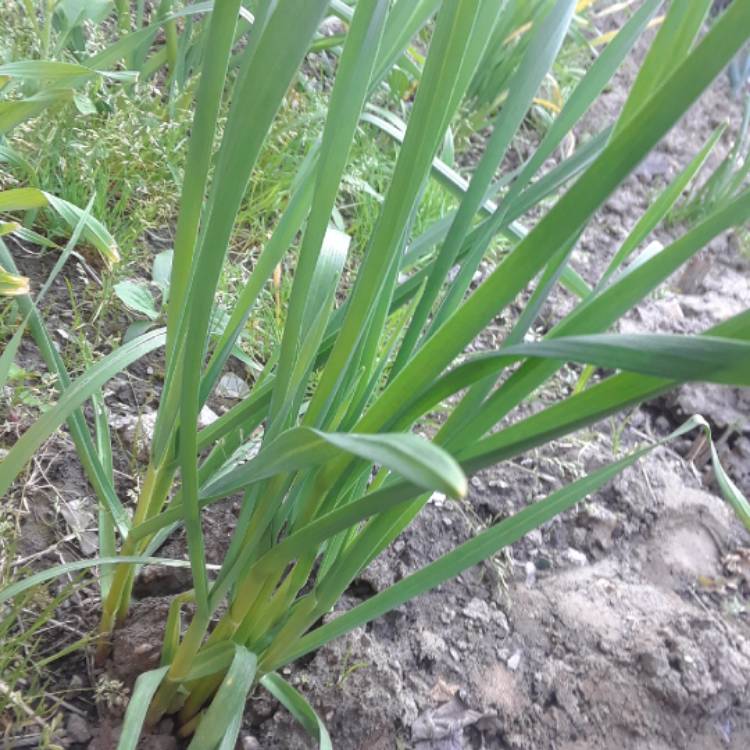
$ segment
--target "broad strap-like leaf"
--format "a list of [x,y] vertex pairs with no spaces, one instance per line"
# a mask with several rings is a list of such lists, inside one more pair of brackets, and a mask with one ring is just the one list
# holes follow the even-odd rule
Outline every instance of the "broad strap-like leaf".
[[[189,267],[189,284],[178,312],[181,316],[173,349],[169,351],[165,389],[168,395],[161,403],[154,438],[154,456],[165,450],[176,423],[180,423],[179,457],[182,485],[183,510],[190,557],[192,561],[197,610],[203,620],[208,620],[208,584],[204,573],[205,555],[198,500],[197,427],[200,402],[201,377],[214,297],[236,217],[253,169],[273,119],[327,6],[327,0],[310,0],[301,6],[290,0],[281,0],[274,5],[265,7],[266,14],[256,20],[234,91],[205,209],[205,222]],[[174,268],[184,265],[186,256],[175,248]],[[268,59],[275,59],[277,64],[269,69]],[[288,53],[279,57],[278,49],[285,49]]]
[[[329,305],[328,295],[324,293],[324,301],[315,298],[325,288],[315,276],[326,270],[318,261],[328,231],[328,224],[368,90],[387,15],[388,3],[383,0],[364,0],[357,5],[342,53],[332,91],[322,140],[310,215],[306,226],[298,259],[279,356],[279,364],[270,411],[271,421],[276,417],[282,405],[287,402],[291,385],[290,380],[299,349],[312,321],[318,314],[322,304]],[[334,256],[329,243],[328,256]]]
[[0,192],[0,211],[22,211],[46,207],[52,208],[71,228],[75,228],[82,217],[86,216],[83,232],[85,238],[95,246],[109,263],[115,263],[120,260],[117,245],[114,239],[104,226],[94,217],[85,215],[81,208],[51,194],[35,188],[15,188]]
[[284,432],[247,463],[228,467],[201,487],[201,498],[225,496],[256,482],[280,474],[287,474],[323,464],[343,453],[383,466],[425,489],[437,489],[458,498],[466,493],[466,480],[459,468],[449,455],[423,438],[409,433],[381,434],[328,433],[305,427],[297,427]]
[[[511,425],[503,430],[475,442],[467,441],[457,453],[458,458],[467,471],[471,472],[516,455],[613,414],[653,398],[676,387],[680,382],[669,377],[661,378],[621,372],[533,415]],[[706,335],[747,342],[750,338],[750,310],[711,328]]]
[[518,178],[511,186],[504,203],[512,203],[519,192],[526,187],[531,179],[575,125],[596,100],[640,37],[661,4],[662,0],[646,0],[620,30],[613,41],[603,50],[567,99],[561,112],[553,121],[541,142],[524,166]]
[[283,706],[289,710],[306,731],[318,744],[319,750],[332,750],[332,744],[327,729],[320,718],[303,695],[276,673],[272,672],[263,676],[260,681],[261,685],[277,699]]
[[57,84],[76,84],[100,75],[122,81],[134,81],[137,77],[137,73],[130,71],[98,71],[77,63],[73,63],[41,60],[24,60],[11,62],[0,65],[0,76],[7,76],[13,79],[37,82],[53,82]]
[[537,358],[559,362],[575,362],[682,382],[701,381],[740,386],[750,385],[750,343],[721,337],[659,334],[635,334],[631,335],[595,334],[587,336],[569,336],[522,344],[501,349],[498,353],[479,355],[461,364],[439,379],[411,404],[402,417],[404,423],[409,424],[452,395],[488,377],[496,379],[503,370],[518,361]]
[[150,703],[156,691],[166,675],[169,667],[165,666],[139,675],[134,686],[132,695],[129,701],[116,750],[136,750],[143,730],[143,726]]
[[664,82],[677,68],[689,51],[702,26],[713,0],[692,0],[688,2],[671,2],[668,12],[642,65],[624,106],[616,128],[618,132],[628,125],[638,114],[650,97],[654,96]]
[[587,336],[554,338],[507,348],[507,353],[511,355],[526,353],[530,356],[554,357],[558,354],[561,359],[595,365],[606,368],[635,372],[657,377],[669,377],[684,382],[699,380],[737,386],[750,386],[750,346],[748,342],[714,337],[665,334],[600,334]]
[[[239,0],[231,0],[224,3],[217,13],[212,13],[207,31],[207,44],[212,53],[206,57],[201,73],[196,99],[196,105],[186,162],[174,247],[174,254],[170,279],[170,294],[173,304],[169,307],[167,356],[171,354],[190,279],[191,267],[196,247],[201,211],[207,184],[218,114],[224,91],[226,75],[237,22],[237,14],[240,4]],[[160,455],[163,449],[156,447],[155,456]]]
[[[634,263],[617,279],[594,296],[586,299],[548,333],[547,338],[593,333],[605,330],[651,292],[671,274],[721,232],[745,221],[750,217],[750,191],[746,191],[735,200],[708,216],[676,241],[638,266]],[[468,443],[482,436],[556,371],[557,365],[553,360],[534,359],[526,362],[503,383],[473,414],[471,423],[459,434],[453,434],[445,445],[450,448],[456,441]]]
[[403,145],[397,160],[393,177],[379,218],[374,229],[347,305],[342,326],[305,414],[305,425],[318,426],[325,424],[336,391],[349,374],[349,367],[358,368],[354,358],[380,293],[390,293],[385,287],[385,280],[391,276],[392,266],[404,241],[404,230],[409,221],[452,113],[451,105],[458,106],[455,93],[467,84],[462,75],[464,54],[477,18],[486,12],[488,5],[484,0],[458,0],[443,5],[438,15],[422,80],[417,93]]
[[256,676],[257,656],[240,644],[235,644],[234,658],[224,679],[205,714],[201,718],[194,736],[187,750],[214,750],[222,741],[228,731],[234,732],[238,727],[235,719],[242,714],[247,698]]
[[19,595],[39,585],[64,575],[104,565],[118,565],[122,564],[149,565],[186,568],[190,567],[189,561],[158,557],[124,555],[116,557],[101,557],[78,560],[50,567],[33,574],[0,589],[0,604],[4,604]]

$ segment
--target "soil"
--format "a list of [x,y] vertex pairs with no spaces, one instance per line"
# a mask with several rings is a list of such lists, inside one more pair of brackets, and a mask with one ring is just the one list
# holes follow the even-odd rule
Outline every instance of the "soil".
[[[701,459],[687,438],[657,450],[588,501],[532,533],[496,558],[286,668],[286,677],[304,693],[327,724],[335,747],[348,750],[499,748],[517,750],[713,750],[750,747],[750,538],[716,491]],[[721,459],[743,490],[750,491],[750,394],[734,389],[690,386],[630,414],[626,422],[611,422],[476,475],[467,501],[455,504],[436,494],[404,535],[365,571],[330,617],[372,595],[475,534],[478,529],[506,517],[645,438],[661,437],[691,414],[702,413],[722,437]],[[170,569],[167,575],[148,569],[140,579],[130,620],[117,634],[112,659],[104,675],[94,673],[82,655],[69,658],[54,675],[61,687],[76,673],[84,688],[70,699],[80,710],[67,718],[67,742],[71,747],[114,748],[119,714],[137,673],[155,666],[169,596],[190,586],[187,578]],[[573,262],[585,279],[594,280],[655,195],[702,146],[718,123],[739,121],[739,110],[721,79],[614,196],[583,236]],[[688,278],[681,274],[620,323],[621,331],[697,332],[750,306],[749,269],[733,236],[723,236],[701,255]],[[43,552],[72,526],[51,510],[89,493],[65,435],[53,441],[44,462],[41,511],[25,516],[21,557]],[[314,746],[290,716],[265,694],[250,699],[239,747],[290,750]],[[108,403],[120,417],[152,411],[158,397],[144,385],[161,364],[155,356],[109,386]],[[614,118],[637,66],[629,63],[578,132],[594,132]],[[205,528],[210,558],[218,562],[227,544],[238,508],[230,500],[208,514]],[[138,452],[124,434],[117,461],[119,489],[126,498]],[[140,746],[162,750],[179,747],[168,719]],[[73,604],[82,630],[94,624],[96,613],[86,596]],[[546,327],[572,303],[562,292],[542,315]],[[84,542],[75,530],[73,541],[59,546],[61,554],[74,555]],[[185,545],[178,533],[164,555],[180,553]],[[680,231],[669,226],[655,234],[665,244]],[[21,360],[33,370],[33,349],[25,346]],[[522,412],[537,409],[546,396],[540,393],[539,402],[524,405]],[[86,687],[99,684],[97,703]],[[725,154],[730,136],[725,136],[718,154]],[[491,330],[481,345],[492,345]]]

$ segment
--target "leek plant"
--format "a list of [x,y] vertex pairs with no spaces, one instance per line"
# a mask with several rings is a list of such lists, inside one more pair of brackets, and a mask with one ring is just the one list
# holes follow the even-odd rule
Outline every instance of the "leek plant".
[[[138,678],[118,747],[134,749],[143,726],[174,712],[192,750],[234,747],[247,694],[261,685],[288,707],[324,748],[332,746],[325,729],[304,698],[278,675],[279,668],[476,564],[584,498],[643,455],[649,446],[614,462],[487,529],[459,548],[323,625],[319,624],[362,570],[412,522],[434,490],[458,499],[467,492],[467,476],[690,381],[750,386],[750,310],[695,336],[608,334],[614,323],[720,233],[750,218],[750,192],[744,190],[713,210],[660,253],[635,253],[681,192],[671,185],[639,223],[601,282],[591,288],[568,264],[577,239],[612,192],[677,122],[750,37],[750,3],[734,3],[704,36],[699,33],[711,0],[672,3],[618,119],[548,173],[541,168],[603,90],[662,4],[646,0],[594,62],[528,161],[508,181],[499,168],[570,28],[576,0],[554,0],[534,24],[481,158],[468,182],[434,158],[510,5],[491,0],[358,0],[351,12],[321,137],[299,168],[295,189],[218,339],[211,334],[212,309],[234,222],[267,132],[329,6],[329,0],[260,1],[235,81],[228,85],[241,0],[216,2],[209,19],[175,238],[166,325],[125,343],[71,383],[54,352],[47,352],[60,375],[60,399],[16,442],[0,466],[0,492],[7,491],[39,446],[66,420],[101,504],[101,556],[38,573],[0,592],[0,603],[64,572],[99,566],[103,600],[97,657],[105,661],[113,629],[126,620],[136,567],[147,562],[190,566],[194,588],[171,603],[160,667]],[[391,183],[353,279],[339,289],[350,238],[330,224],[355,131],[373,121],[372,100],[419,29],[432,19],[434,28],[413,107],[403,128],[389,123],[401,144]],[[159,347],[166,352],[166,374],[149,461],[132,516],[114,491],[101,388],[109,378]],[[248,396],[203,430],[197,421],[267,281],[299,232],[301,240],[282,339]],[[615,373],[522,420],[504,419],[556,374],[566,361],[601,367]],[[201,522],[202,509],[229,495],[243,497],[237,525],[219,570],[208,572]],[[533,293],[504,342],[494,351],[464,356],[467,346],[528,287]],[[435,178],[456,194],[459,206],[417,235],[412,231],[426,181]],[[560,283],[577,296],[577,304],[539,341],[529,335],[541,307]],[[159,546],[180,525],[187,533],[189,561],[156,558]],[[721,491],[750,528],[750,506],[715,460]],[[511,247],[477,288],[469,290],[476,271],[501,235]],[[442,404],[448,415],[431,441],[415,433],[416,424]],[[19,296],[36,340],[44,350],[46,333],[32,300]],[[220,105],[229,85],[231,102],[219,145],[214,148]],[[93,438],[80,408],[91,398],[96,406]],[[522,224],[524,213],[546,209],[532,229]],[[714,143],[709,143],[685,174],[694,173]],[[694,418],[680,432],[706,425]]]

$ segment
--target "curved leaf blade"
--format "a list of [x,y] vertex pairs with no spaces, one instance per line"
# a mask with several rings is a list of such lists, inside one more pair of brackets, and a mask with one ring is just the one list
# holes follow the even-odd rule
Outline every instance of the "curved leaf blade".
[[221,743],[228,731],[235,731],[237,715],[242,715],[246,699],[255,679],[257,663],[256,655],[243,646],[235,643],[235,654],[228,671],[211,704],[202,718],[193,739],[189,745],[187,750],[215,750],[216,746]]
[[165,340],[164,330],[156,330],[124,345],[100,361],[74,382],[66,389],[64,398],[44,414],[26,431],[8,453],[0,464],[0,495],[4,495],[14,480],[39,447],[57,430],[70,415],[110,379],[141,357],[163,345]]
[[376,434],[329,433],[299,426],[282,434],[247,464],[230,467],[210,480],[201,488],[201,499],[228,495],[252,483],[280,474],[285,474],[324,464],[342,453],[348,454],[385,467],[425,489],[438,489],[455,497],[464,496],[467,488],[465,477],[451,456],[425,439],[409,433]]
[[261,684],[281,703],[286,707],[303,727],[309,735],[317,741],[320,750],[332,750],[331,740],[326,728],[322,721],[303,695],[276,673],[268,673],[261,678]]

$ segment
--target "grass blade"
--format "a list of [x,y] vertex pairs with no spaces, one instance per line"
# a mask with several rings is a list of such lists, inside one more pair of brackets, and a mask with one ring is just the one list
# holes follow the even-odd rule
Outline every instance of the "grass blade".
[[190,562],[186,561],[168,558],[140,556],[119,556],[112,558],[99,557],[79,560],[50,567],[33,574],[0,589],[0,604],[4,604],[19,595],[41,584],[67,574],[104,565],[134,564],[141,565],[157,565],[171,567],[189,568]]
[[168,671],[168,667],[160,667],[160,668],[143,673],[137,679],[133,689],[133,694],[129,701],[117,747],[117,750],[136,750],[148,709],[152,698]]
[[725,127],[718,127],[706,144],[691,162],[668,186],[649,207],[628,236],[613,258],[599,282],[598,287],[604,286],[610,278],[620,267],[666,215],[683,193],[715,147],[724,131]]
[[211,705],[201,719],[193,739],[188,746],[188,750],[214,750],[222,741],[229,730],[234,731],[237,717],[241,717],[247,697],[255,679],[257,663],[257,657],[243,646],[235,645],[235,654],[230,667]]
[[282,678],[277,673],[268,673],[261,678],[261,685],[269,691],[280,703],[286,707],[303,727],[308,734],[317,741],[320,750],[333,750],[330,738],[323,722],[301,693]]
[[0,495],[5,494],[14,480],[42,443],[54,433],[70,415],[107,382],[112,377],[146,354],[164,345],[165,335],[162,329],[144,335],[124,345],[100,361],[75,381],[65,390],[65,397],[40,417],[21,437],[11,449],[0,464]]
[[714,0],[694,0],[690,2],[672,2],[668,12],[643,63],[620,116],[616,131],[620,131],[634,119],[645,104],[658,91],[660,87],[675,71],[690,49]]

